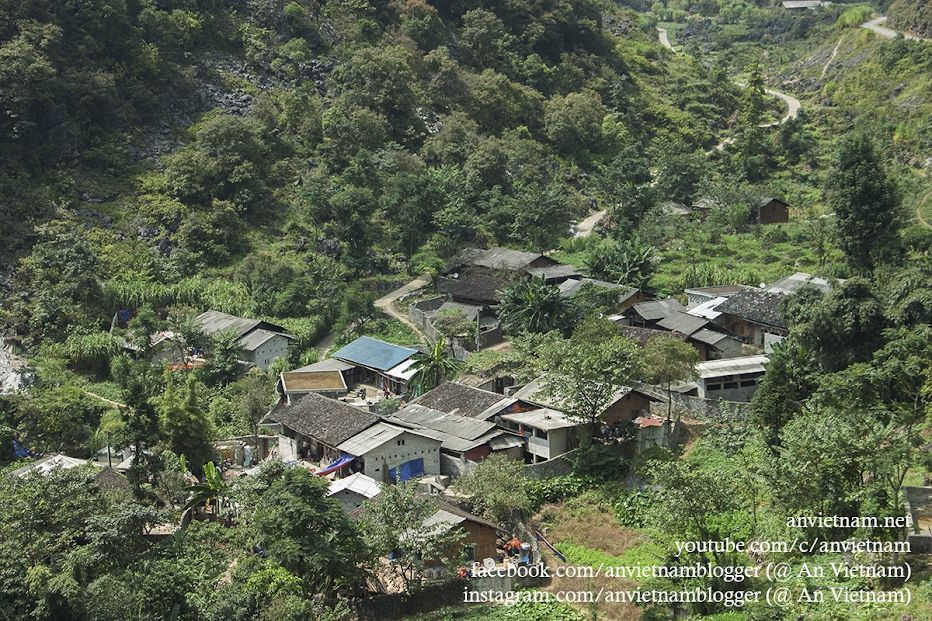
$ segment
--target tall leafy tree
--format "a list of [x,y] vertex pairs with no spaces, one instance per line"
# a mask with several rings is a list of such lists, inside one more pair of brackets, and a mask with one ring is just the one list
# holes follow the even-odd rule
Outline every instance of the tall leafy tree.
[[166,368],[164,372],[165,391],[158,407],[160,422],[167,436],[169,446],[176,454],[184,455],[188,464],[195,469],[199,468],[213,456],[213,447],[211,443],[213,436],[213,430],[209,419],[199,404],[197,384],[193,374],[188,378],[183,395],[179,395],[173,381],[170,370]]
[[306,469],[296,468],[285,472],[262,496],[254,520],[255,528],[269,557],[303,580],[304,594],[329,593],[343,586],[352,586],[361,575],[356,566],[361,559],[362,543],[356,530],[337,501],[327,497],[328,483],[326,479],[315,475]]
[[845,252],[849,262],[856,268],[871,269],[876,262],[884,258],[884,254],[897,246],[897,236],[899,202],[895,180],[888,175],[872,139],[863,133],[855,132],[846,136],[837,149],[826,184],[829,196],[828,203],[836,215],[836,229],[839,247]]
[[688,343],[683,340],[671,336],[651,339],[647,344],[645,361],[646,377],[647,381],[654,384],[665,386],[668,400],[668,421],[672,416],[672,382],[687,381],[693,378],[696,373],[696,368],[700,360],[698,351]]

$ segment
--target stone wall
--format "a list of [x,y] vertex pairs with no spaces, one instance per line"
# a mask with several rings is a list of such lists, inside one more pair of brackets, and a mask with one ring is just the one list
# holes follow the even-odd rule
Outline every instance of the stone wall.
[[458,478],[464,474],[469,470],[475,467],[475,462],[473,462],[441,453],[440,456],[440,474],[448,476],[452,478]]
[[568,459],[575,451],[575,449],[544,462],[536,464],[528,464],[524,466],[524,476],[533,480],[545,480],[562,476],[566,476],[572,473],[572,465]]
[[[694,418],[711,419],[723,421],[728,420],[744,420],[751,412],[750,403],[707,399],[672,393],[674,420],[678,412]],[[667,396],[666,391],[651,386],[641,385],[638,389],[657,398],[663,399],[663,402],[651,402],[651,413],[660,416],[667,417]]]
[[[408,315],[410,320],[420,329],[431,343],[436,343],[437,339],[443,336],[432,324],[426,313],[437,310],[448,300],[448,296],[438,296],[409,305]],[[475,338],[452,338],[450,342],[456,359],[465,361],[475,349]],[[497,326],[492,329],[480,332],[480,347],[484,348],[502,342],[504,338],[501,328]]]

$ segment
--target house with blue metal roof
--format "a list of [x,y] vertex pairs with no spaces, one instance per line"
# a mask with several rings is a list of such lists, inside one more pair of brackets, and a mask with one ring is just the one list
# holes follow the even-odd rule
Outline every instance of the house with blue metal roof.
[[396,394],[404,392],[407,379],[403,367],[418,350],[400,346],[366,336],[362,336],[342,348],[332,355],[335,359],[354,365],[355,381],[368,381],[375,378],[385,388]]

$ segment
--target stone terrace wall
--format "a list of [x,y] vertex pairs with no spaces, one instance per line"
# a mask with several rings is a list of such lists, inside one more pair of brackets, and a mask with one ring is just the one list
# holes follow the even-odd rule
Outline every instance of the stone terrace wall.
[[[719,400],[713,400],[673,393],[672,396],[674,413],[680,412],[695,418],[711,419],[722,421],[740,421],[746,419],[751,413],[750,403]],[[642,384],[638,389],[664,401],[651,403],[651,413],[665,417],[667,413],[667,396],[666,391]]]
[[524,475],[528,478],[534,480],[545,480],[561,476],[566,476],[572,473],[572,465],[568,458],[575,450],[568,452],[544,462],[536,464],[528,464],[524,466]]

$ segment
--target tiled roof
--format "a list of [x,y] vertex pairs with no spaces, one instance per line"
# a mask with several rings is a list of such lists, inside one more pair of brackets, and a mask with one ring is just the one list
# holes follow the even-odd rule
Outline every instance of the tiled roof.
[[572,265],[566,264],[558,264],[549,266],[536,268],[526,268],[525,271],[533,277],[537,278],[544,277],[546,280],[558,278],[566,278],[582,276],[585,275]]
[[[544,256],[539,253],[532,253],[519,251],[506,248],[497,247],[488,250],[484,252],[472,259],[472,264],[493,269],[519,270],[527,267],[533,262]],[[548,259],[553,265],[557,262]]]
[[332,356],[341,360],[380,371],[387,371],[411,357],[417,350],[399,346],[366,336],[362,336],[335,352]]
[[760,289],[748,288],[730,297],[714,310],[738,317],[757,324],[784,329],[788,328],[780,310],[780,303],[783,298],[781,294],[769,292]]
[[412,403],[444,412],[472,418],[476,417],[503,399],[503,395],[467,386],[454,382],[444,382],[444,383],[414,400]]
[[441,287],[442,291],[456,297],[492,303],[497,303],[499,299],[497,292],[506,288],[511,285],[511,279],[494,275],[484,270],[473,270],[462,275],[457,279],[448,279]]
[[650,340],[654,338],[676,338],[680,340],[685,340],[686,335],[667,331],[633,326],[621,326],[620,331],[622,335],[634,341],[640,347],[645,347]]
[[375,415],[333,399],[329,399],[314,393],[310,393],[290,405],[278,408],[269,414],[267,418],[276,421],[301,434],[318,440],[330,446],[335,447],[378,422],[379,418]]

